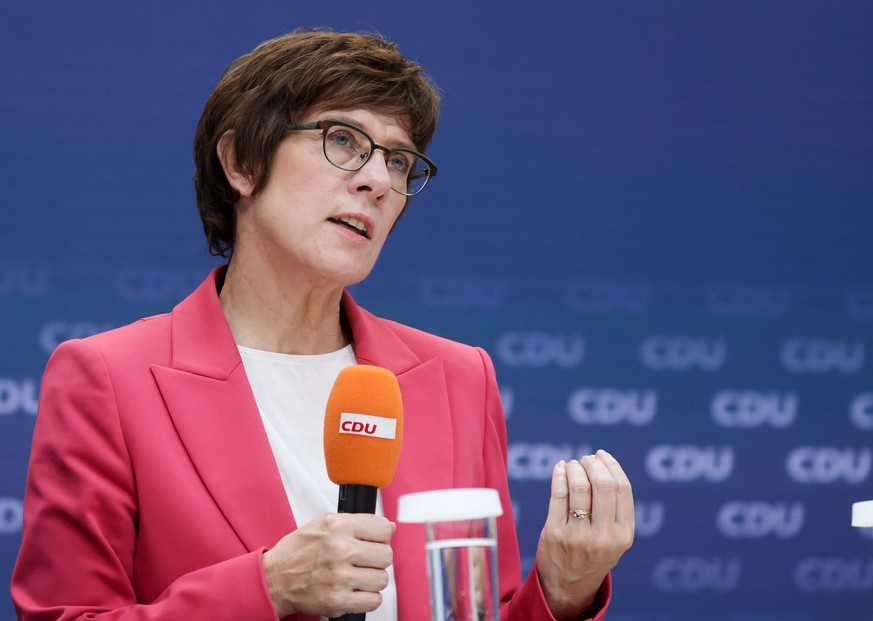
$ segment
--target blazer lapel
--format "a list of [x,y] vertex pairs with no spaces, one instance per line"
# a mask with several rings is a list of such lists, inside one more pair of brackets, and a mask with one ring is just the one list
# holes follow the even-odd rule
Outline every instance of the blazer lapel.
[[404,413],[404,435],[397,469],[393,482],[381,492],[386,515],[395,520],[398,497],[406,493],[452,487],[454,478],[453,439],[452,419],[443,365],[439,358],[421,360],[391,328],[391,322],[377,318],[356,305],[349,294],[344,293],[343,308],[354,336],[356,355],[359,363],[377,365],[387,368],[397,376],[401,390]]
[[223,268],[219,268],[189,297],[174,309],[172,319],[172,368],[154,366],[152,371],[178,433],[206,487],[247,550],[272,546],[283,536],[297,527],[235,343],[217,299],[217,284],[224,276]]

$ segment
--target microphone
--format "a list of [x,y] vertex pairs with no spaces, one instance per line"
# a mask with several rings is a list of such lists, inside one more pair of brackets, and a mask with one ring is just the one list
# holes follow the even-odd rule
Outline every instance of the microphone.
[[[338,513],[376,513],[377,489],[387,487],[393,479],[401,447],[403,431],[402,399],[397,378],[387,369],[370,365],[354,365],[341,370],[329,395],[324,420],[324,452],[328,475],[331,481],[339,485]],[[363,621],[366,613],[355,613],[339,617],[344,621]]]

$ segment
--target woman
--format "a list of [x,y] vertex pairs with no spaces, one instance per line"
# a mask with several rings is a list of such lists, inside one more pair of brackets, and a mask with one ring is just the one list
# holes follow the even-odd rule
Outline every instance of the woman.
[[[197,203],[212,252],[232,257],[173,311],[102,335],[62,344],[51,358],[44,378],[26,495],[23,546],[13,575],[12,594],[21,619],[238,619],[313,618],[365,611],[372,620],[428,618],[427,582],[421,529],[393,524],[400,494],[449,487],[493,487],[508,509],[505,428],[492,363],[484,352],[374,317],[356,305],[344,288],[365,279],[407,202],[437,171],[423,154],[435,130],[440,100],[419,66],[400,56],[394,45],[369,35],[300,31],[265,43],[230,66],[206,106],[195,137]],[[633,540],[633,507],[630,486],[618,463],[605,452],[555,467],[548,515],[531,575],[522,583],[514,524],[509,510],[499,521],[501,618],[511,620],[601,618],[610,597],[609,571]],[[320,444],[326,397],[340,368],[357,363],[383,365],[398,376],[404,403],[404,442],[394,483],[380,493],[377,515],[335,514],[336,489],[327,478]]]

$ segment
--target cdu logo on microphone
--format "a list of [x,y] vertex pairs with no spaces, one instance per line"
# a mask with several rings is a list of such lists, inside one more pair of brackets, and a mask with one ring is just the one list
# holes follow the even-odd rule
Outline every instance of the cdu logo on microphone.
[[396,419],[355,413],[349,413],[343,412],[340,418],[339,433],[359,435],[371,437],[375,437],[392,440],[396,439]]

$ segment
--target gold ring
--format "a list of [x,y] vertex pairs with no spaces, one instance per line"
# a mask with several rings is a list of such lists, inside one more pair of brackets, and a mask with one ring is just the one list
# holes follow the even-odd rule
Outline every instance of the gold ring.
[[581,519],[590,518],[591,514],[591,510],[585,509],[577,509],[569,511],[569,515],[577,519]]

